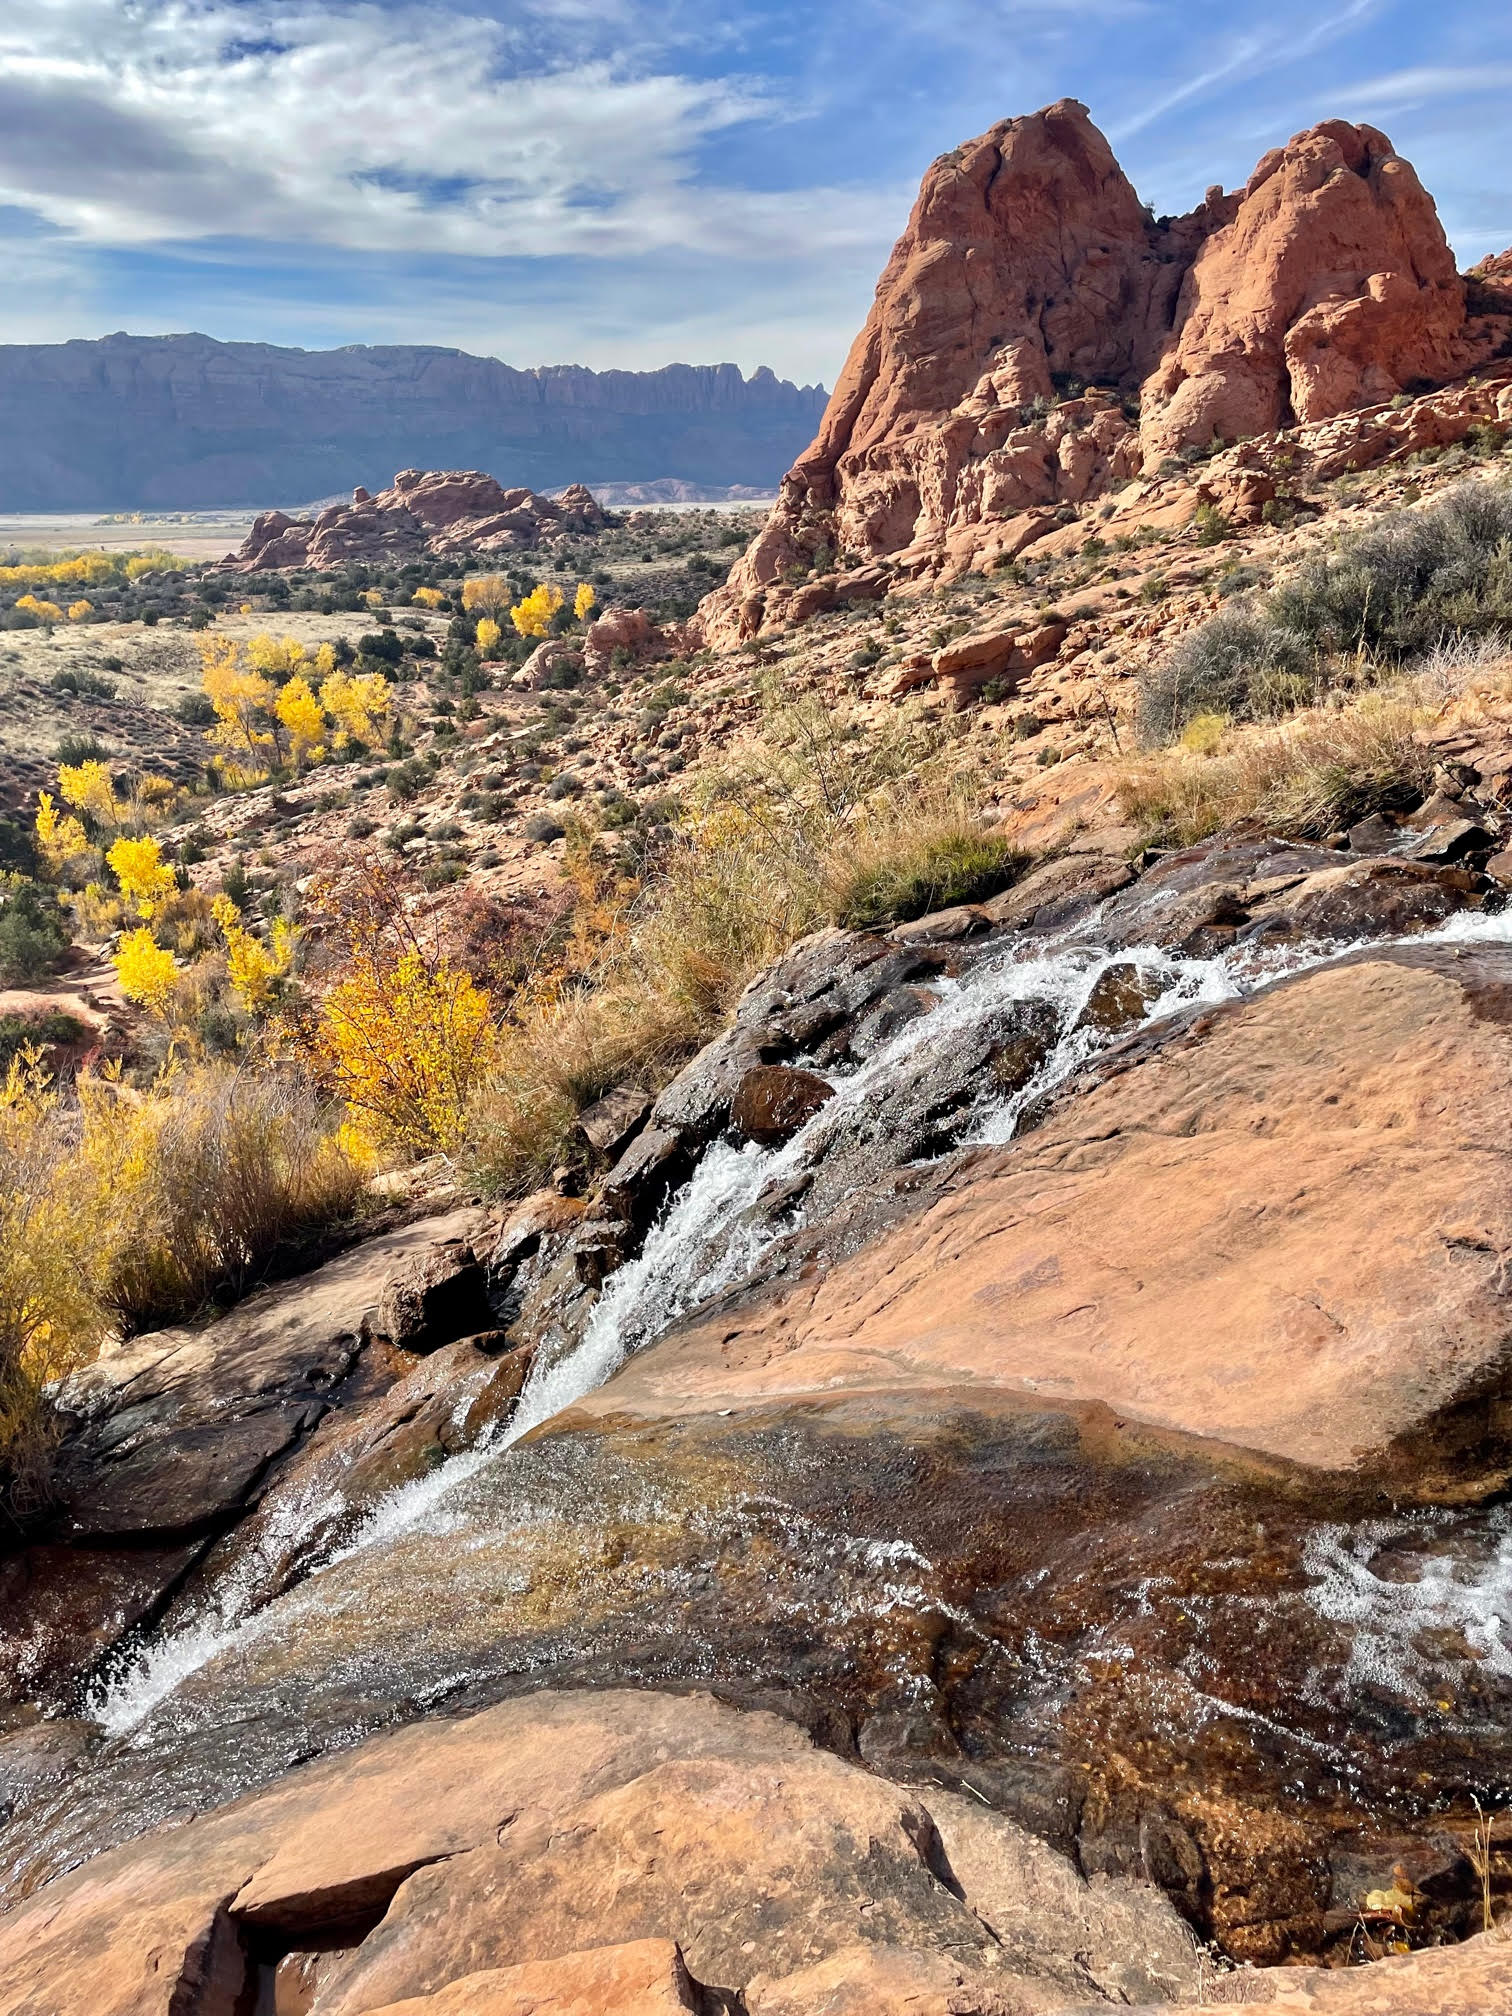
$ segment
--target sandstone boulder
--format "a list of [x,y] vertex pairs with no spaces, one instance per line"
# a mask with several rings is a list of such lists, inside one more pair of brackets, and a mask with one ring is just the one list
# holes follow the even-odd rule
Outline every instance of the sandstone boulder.
[[674,1942],[651,1939],[558,1956],[546,1961],[479,1973],[452,1982],[435,1993],[387,2005],[370,2016],[679,2016],[679,2012],[698,2012],[702,2004]]
[[[794,1725],[692,1696],[623,1692],[535,1695],[471,1717],[376,1738],[221,1811],[189,1818],[60,1876],[0,1919],[0,2009],[7,2016],[171,2016],[188,2009],[219,2016],[271,2000],[275,1982],[314,1985],[313,2016],[473,2016],[705,2008],[692,1983],[729,1994],[759,1974],[776,1983],[863,1948],[878,1977],[940,1988],[948,1965],[989,1977],[993,1991],[980,2016],[1020,2010],[1033,1987],[1053,2006],[1105,1998],[1098,1967],[1125,1964],[1103,1941],[1133,1938],[1155,2000],[1169,2001],[1195,1985],[1192,1944],[1167,1902],[1137,1883],[1086,1884],[1065,1861],[989,1809],[965,1833],[950,1800],[939,1825],[924,1797],[815,1749]],[[810,2016],[827,2006],[818,1992],[795,2005]]]
[[[432,1239],[394,1265],[384,1281],[372,1328],[399,1348],[410,1352],[433,1350],[460,1337],[492,1327],[485,1289],[485,1269],[469,1231]],[[472,1213],[472,1224],[481,1224],[481,1214]]]
[[611,668],[615,651],[625,651],[637,658],[649,653],[659,641],[660,634],[647,612],[641,608],[611,607],[588,626],[583,638],[583,651],[590,671],[601,672]]
[[648,1413],[760,1405],[776,1396],[929,1381],[1106,1402],[1136,1418],[1329,1471],[1368,1463],[1423,1495],[1457,1497],[1495,1487],[1512,1462],[1512,1419],[1503,1390],[1512,1326],[1503,1278],[1512,1252],[1512,1218],[1480,1171],[1512,1113],[1512,1046],[1502,1017],[1512,999],[1512,962],[1503,950],[1393,950],[1305,975],[1169,1033],[1040,1128],[860,1253],[742,1310],[664,1338],[579,1410]]

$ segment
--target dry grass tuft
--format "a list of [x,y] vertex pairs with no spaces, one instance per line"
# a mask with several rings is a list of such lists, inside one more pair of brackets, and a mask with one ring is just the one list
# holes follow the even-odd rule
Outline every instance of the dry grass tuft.
[[1255,827],[1284,837],[1317,838],[1380,810],[1410,802],[1429,785],[1435,761],[1419,734],[1432,716],[1415,687],[1407,685],[1364,695],[1349,704],[1311,707],[1276,727],[1230,729],[1207,753],[1177,746],[1127,763],[1118,793],[1125,816],[1159,845],[1187,846],[1229,827]]

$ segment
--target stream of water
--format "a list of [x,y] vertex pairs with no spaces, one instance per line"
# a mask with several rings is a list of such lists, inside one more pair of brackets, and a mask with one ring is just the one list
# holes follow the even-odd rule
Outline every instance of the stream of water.
[[[1338,946],[1240,946],[1210,958],[1183,958],[1148,947],[1111,951],[1095,943],[1096,918],[1028,947],[1012,942],[974,964],[960,980],[937,980],[938,1004],[859,1067],[830,1075],[835,1095],[794,1139],[779,1150],[715,1142],[650,1233],[640,1253],[610,1277],[576,1348],[531,1376],[507,1430],[382,1500],[357,1532],[311,1570],[311,1581],[365,1550],[391,1548],[418,1531],[436,1535],[458,1518],[458,1494],[487,1468],[509,1463],[516,1442],[603,1383],[679,1319],[750,1275],[770,1247],[802,1221],[802,1203],[784,1218],[756,1208],[768,1186],[801,1172],[820,1146],[863,1124],[879,1089],[898,1074],[921,1066],[1014,1005],[1031,1004],[1054,1015],[1058,1035],[1028,1082],[1008,1096],[987,1089],[956,1134],[961,1143],[1010,1143],[1026,1112],[1079,1072],[1115,1038],[1078,1018],[1111,965],[1136,968],[1146,983],[1142,1028],[1194,1006],[1219,1004],[1340,956]],[[97,1688],[86,1709],[113,1735],[129,1736],[192,1674],[260,1624],[249,1580],[231,1577],[202,1615],[170,1637],[142,1649],[129,1669]],[[1414,1628],[1436,1620],[1496,1642],[1496,1657],[1512,1658],[1501,1635],[1512,1576],[1512,1540],[1480,1566],[1471,1589],[1449,1569],[1414,1586]],[[1390,1605],[1350,1535],[1320,1535],[1315,1563],[1327,1615],[1358,1611],[1363,1659],[1386,1659],[1385,1637],[1395,1635]],[[1490,916],[1467,912],[1410,943],[1512,944],[1512,911]],[[298,1508],[312,1532],[331,1506],[324,1501]]]

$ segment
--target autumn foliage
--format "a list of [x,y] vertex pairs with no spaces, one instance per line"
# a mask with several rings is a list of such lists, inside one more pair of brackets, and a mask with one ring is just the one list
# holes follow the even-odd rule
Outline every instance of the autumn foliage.
[[454,1150],[464,1137],[469,1103],[496,1060],[499,1038],[489,998],[465,972],[423,941],[408,918],[395,886],[375,867],[355,905],[339,921],[346,952],[342,971],[322,1001],[316,1047],[333,1089],[345,1100],[360,1136],[375,1144],[413,1151]]

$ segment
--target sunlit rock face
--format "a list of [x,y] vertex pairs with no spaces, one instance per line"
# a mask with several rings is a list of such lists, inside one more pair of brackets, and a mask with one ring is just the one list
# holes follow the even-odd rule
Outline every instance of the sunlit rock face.
[[1064,100],[1033,115],[1005,121],[932,164],[812,444],[789,471],[767,526],[699,617],[704,636],[726,641],[774,621],[801,621],[821,576],[831,605],[860,596],[859,570],[884,559],[900,571],[952,571],[1010,558],[1065,517],[1180,454],[1329,418],[1442,382],[1492,355],[1506,327],[1467,322],[1467,296],[1430,196],[1382,132],[1329,120],[1266,154],[1242,192],[1213,189],[1190,215],[1157,220],[1145,209],[1082,105]]

